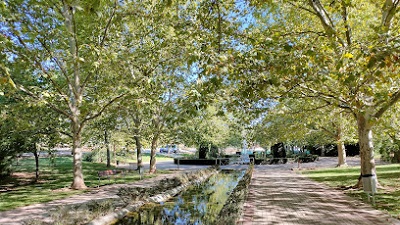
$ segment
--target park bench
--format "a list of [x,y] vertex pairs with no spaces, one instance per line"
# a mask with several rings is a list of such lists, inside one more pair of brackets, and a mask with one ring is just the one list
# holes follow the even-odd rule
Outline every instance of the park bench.
[[119,174],[124,174],[122,170],[117,170],[113,169],[115,170],[110,170],[98,171],[98,175],[99,183],[98,187],[100,185],[100,181],[102,177],[107,177],[110,182],[110,180],[111,176],[115,176],[114,177]]

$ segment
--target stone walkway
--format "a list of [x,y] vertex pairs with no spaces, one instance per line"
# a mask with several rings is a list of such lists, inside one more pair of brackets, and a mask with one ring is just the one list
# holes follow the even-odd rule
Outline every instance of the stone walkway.
[[383,225],[400,224],[400,221],[392,218],[388,215],[374,209],[370,206],[347,196],[340,191],[330,188],[322,184],[313,181],[288,169],[290,165],[281,166],[269,165],[263,166],[256,166],[250,186],[248,198],[244,206],[244,211],[242,217],[238,223],[244,225],[290,225],[294,224],[315,225],[336,225],[340,224],[347,225]]

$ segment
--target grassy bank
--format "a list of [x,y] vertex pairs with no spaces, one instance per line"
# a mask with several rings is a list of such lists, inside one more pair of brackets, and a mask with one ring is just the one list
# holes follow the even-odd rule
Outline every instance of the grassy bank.
[[[18,164],[14,163],[13,168],[13,176],[0,181],[0,211],[8,210],[22,206],[59,199],[79,193],[85,192],[69,189],[73,176],[72,157],[57,157],[53,163],[47,158],[41,158],[39,163],[40,165],[40,177],[38,182],[34,183],[35,172],[35,163],[33,158],[28,158],[19,160]],[[115,178],[113,176],[110,181],[105,177],[99,181],[97,172],[102,170],[113,169],[114,167],[109,168],[103,163],[99,163],[83,162],[83,172],[86,185],[91,189],[104,185],[116,183],[126,183],[136,181],[140,179],[140,175],[136,171],[128,172],[123,175],[118,174]],[[143,178],[148,178],[154,176],[145,173]],[[161,174],[164,171],[156,171]]]
[[[380,210],[385,211],[392,215],[394,217],[400,219],[400,164],[393,164],[389,165],[383,165],[377,166],[377,174],[379,183],[382,187],[380,188],[375,196],[376,203],[374,207]],[[341,168],[327,169],[304,171],[301,172],[314,180],[324,183],[332,187],[337,188],[355,185],[360,173],[360,167],[349,167],[347,168]],[[365,202],[368,202],[366,194],[361,190],[348,189],[350,190],[344,190],[347,195],[357,198]]]

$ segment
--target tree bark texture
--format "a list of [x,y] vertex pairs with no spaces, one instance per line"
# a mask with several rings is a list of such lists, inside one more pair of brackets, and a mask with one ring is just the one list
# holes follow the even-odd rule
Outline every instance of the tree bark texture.
[[82,170],[82,161],[81,138],[82,126],[80,119],[79,119],[81,112],[80,108],[81,106],[83,96],[83,92],[80,80],[79,50],[78,48],[77,33],[75,25],[74,15],[75,11],[74,8],[65,1],[63,1],[63,6],[62,13],[64,17],[65,21],[65,25],[68,32],[69,33],[68,38],[69,45],[72,62],[69,63],[68,67],[71,68],[73,79],[69,80],[70,101],[68,104],[71,111],[69,116],[71,123],[72,131],[73,147],[72,151],[73,155],[73,182],[71,186],[72,189],[83,189],[87,188],[84,181]]
[[39,156],[38,151],[36,147],[36,143],[34,146],[34,148],[35,148],[33,153],[35,158],[35,182],[37,182],[39,178]]
[[137,150],[136,155],[137,153],[137,170],[140,170],[141,169],[143,165],[142,164],[142,153],[141,151],[142,147],[140,139],[141,138],[137,135],[134,136],[134,137],[136,145]]
[[73,131],[73,150],[72,148],[73,156],[73,182],[71,186],[72,189],[78,189],[76,190],[82,189],[86,189],[87,187],[84,182],[84,179],[82,171],[82,159],[81,138],[81,132],[80,127],[78,123],[72,121]]
[[159,135],[157,134],[156,133],[153,137],[151,145],[151,153],[150,164],[150,168],[149,173],[152,174],[156,172],[156,151],[158,139]]
[[108,138],[108,134],[107,129],[105,129],[104,134],[104,140],[106,147],[107,163],[107,167],[111,167],[111,161],[110,146]]
[[322,145],[320,151],[321,156],[324,157],[325,155],[325,147],[326,146]]
[[378,184],[378,182],[376,175],[376,172],[374,154],[374,150],[372,136],[372,127],[371,123],[366,115],[359,113],[357,116],[358,131],[359,137],[360,152],[361,164],[361,175],[363,176],[368,175],[374,175]]
[[337,137],[336,137],[338,152],[338,162],[337,167],[346,166],[347,166],[346,157],[346,152],[344,143],[342,139],[342,130],[340,126],[337,129]]

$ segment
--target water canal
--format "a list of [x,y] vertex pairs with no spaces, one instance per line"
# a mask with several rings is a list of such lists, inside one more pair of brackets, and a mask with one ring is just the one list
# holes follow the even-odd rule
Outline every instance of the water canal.
[[121,225],[141,224],[173,225],[185,225],[183,224],[204,225],[215,224],[218,219],[219,212],[220,212],[231,192],[242,178],[245,173],[244,169],[243,171],[222,171],[214,175],[202,184],[193,186],[183,193],[161,204],[147,204],[141,207],[138,212],[134,212],[114,224]]

